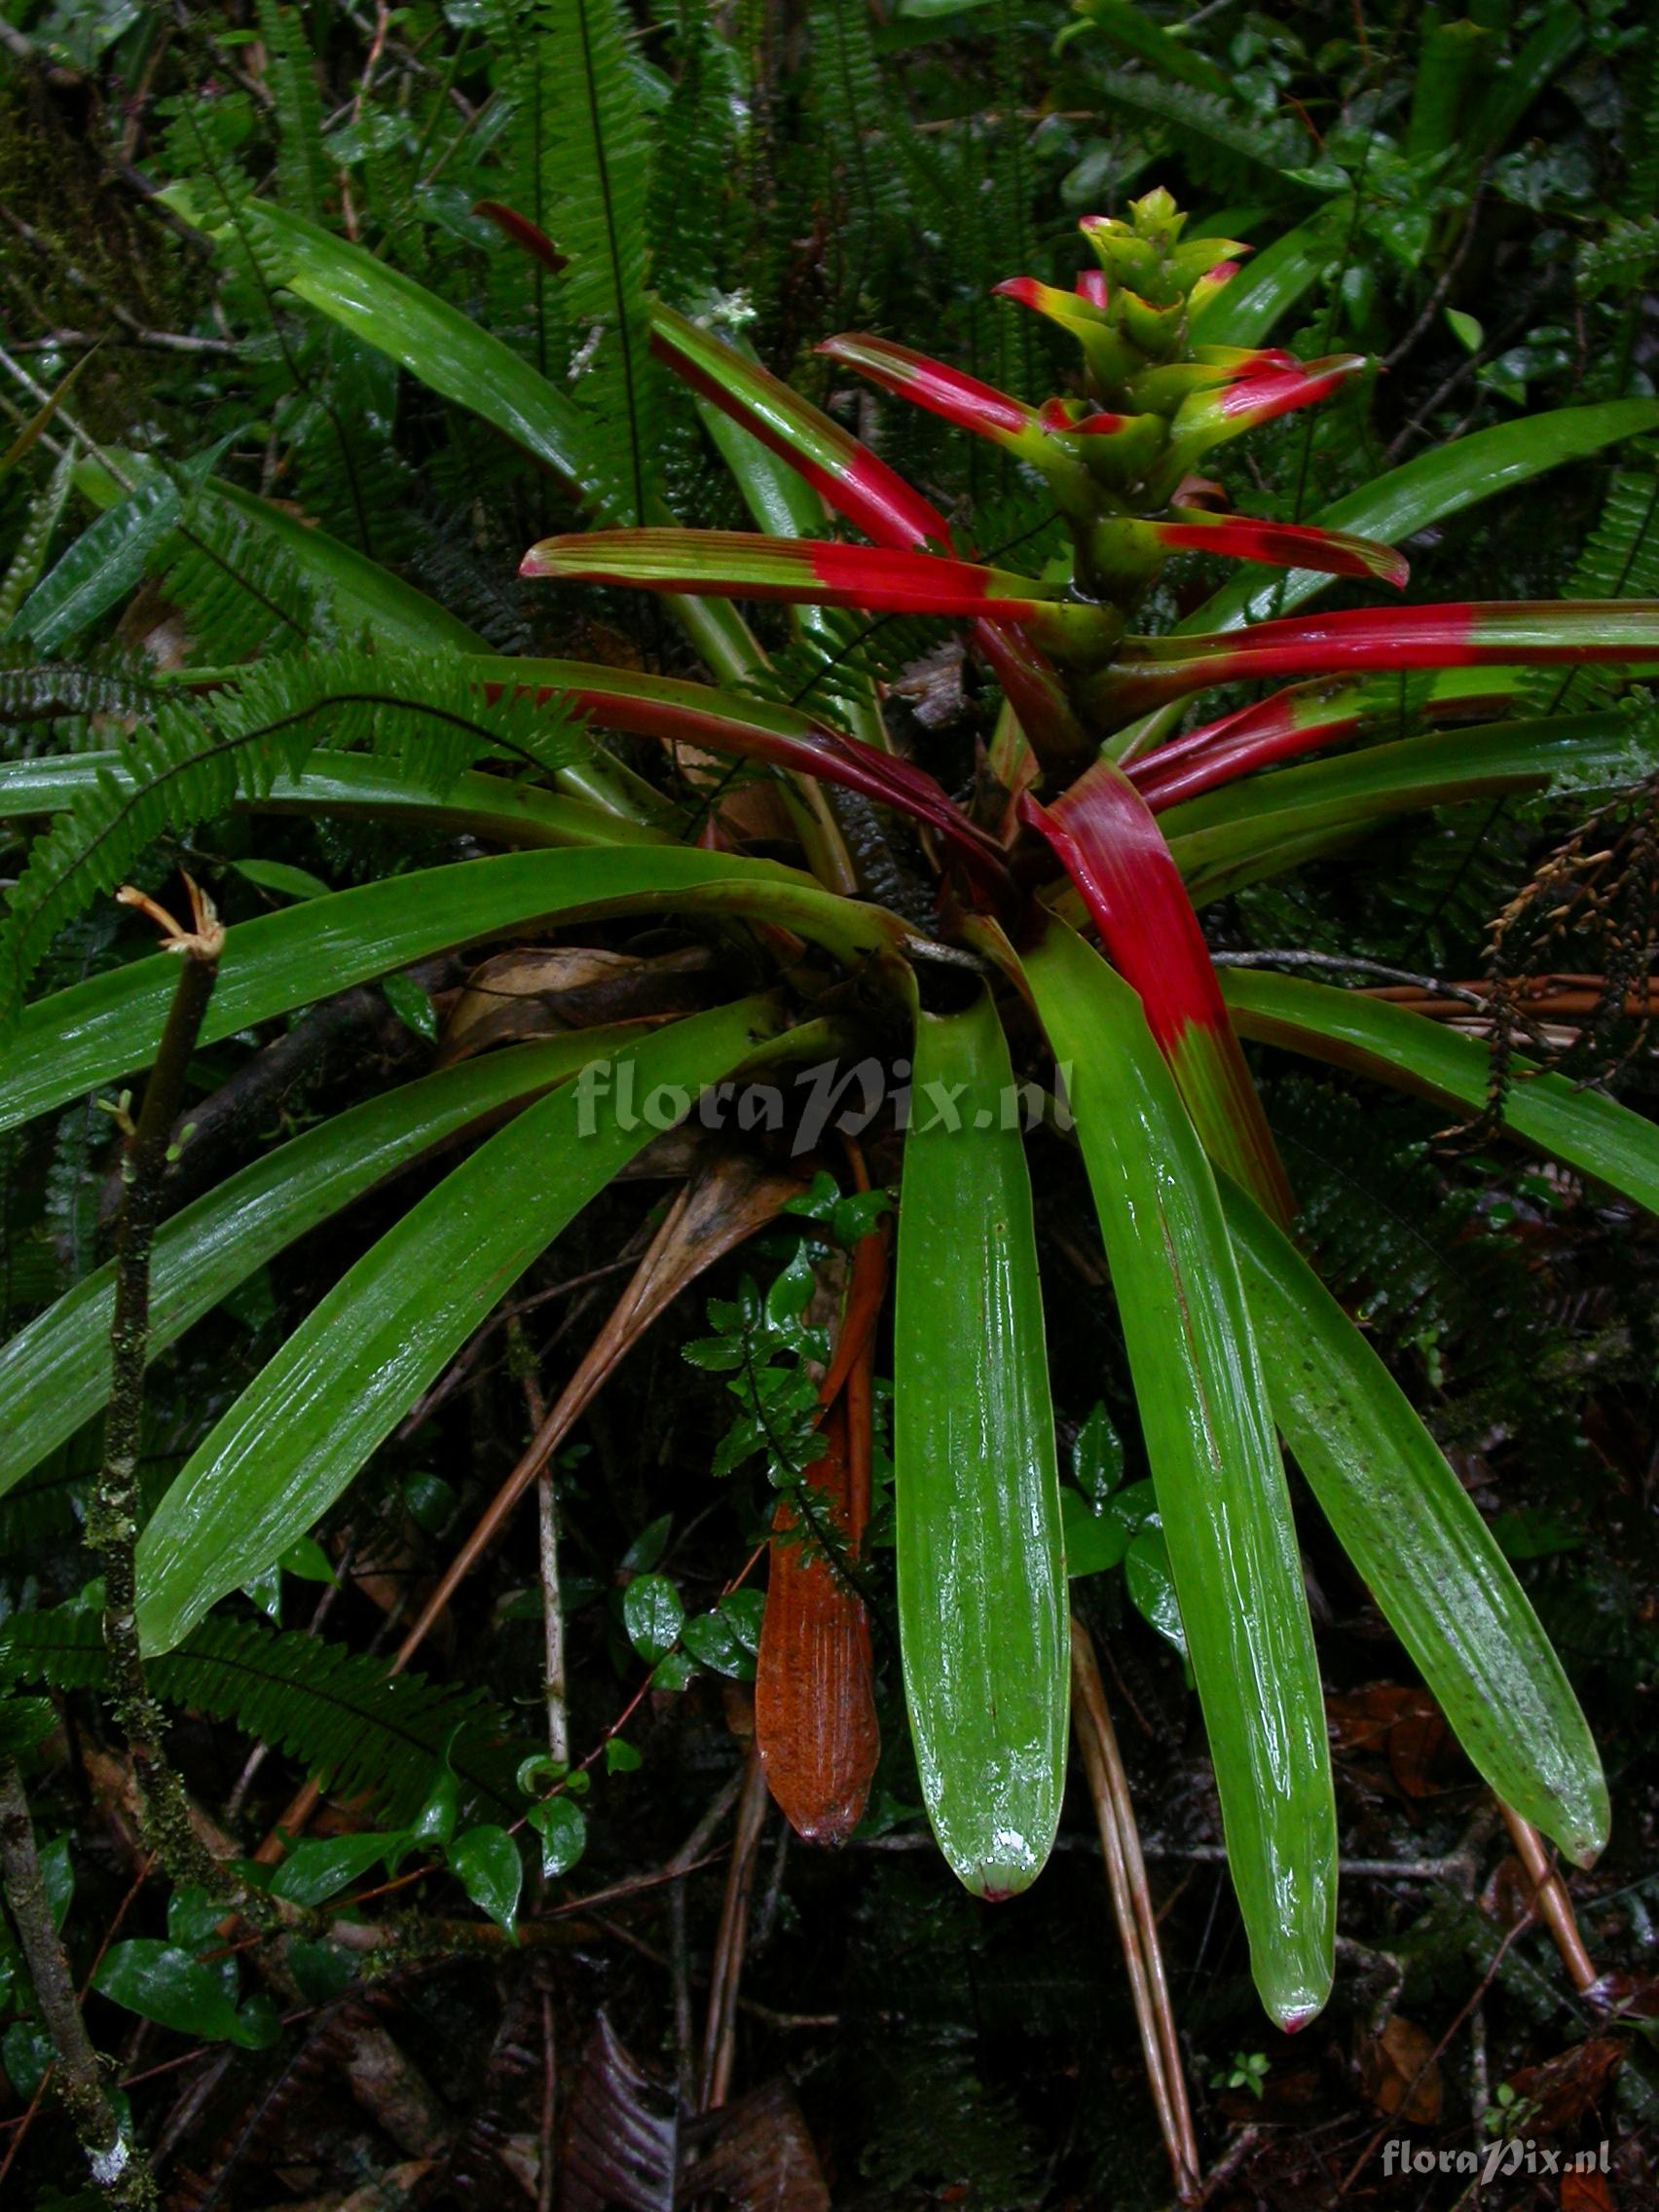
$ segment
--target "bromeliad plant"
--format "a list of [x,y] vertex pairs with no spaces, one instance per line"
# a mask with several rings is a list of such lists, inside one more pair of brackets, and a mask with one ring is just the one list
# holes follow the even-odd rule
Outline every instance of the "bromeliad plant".
[[[1417,670],[1427,723],[1504,704],[1528,663],[1659,663],[1659,604],[1411,607],[1266,618],[1259,573],[1213,602],[1209,624],[1145,636],[1129,627],[1169,554],[1194,549],[1278,567],[1285,609],[1336,577],[1404,586],[1406,563],[1364,525],[1402,535],[1504,483],[1654,425],[1648,402],[1574,411],[1375,487],[1320,530],[1235,517],[1197,468],[1218,445],[1363,373],[1356,356],[1310,363],[1205,340],[1236,263],[1154,192],[1120,220],[1083,225],[1101,264],[1069,294],[1018,277],[1003,289],[1078,339],[1078,389],[1034,407],[879,338],[833,338],[826,353],[997,445],[1047,484],[1072,542],[1065,572],[1029,576],[975,561],[937,507],[837,424],[708,327],[619,294],[605,338],[637,381],[665,363],[718,412],[719,441],[767,535],[676,530],[645,481],[585,468],[571,402],[507,349],[411,280],[301,218],[248,200],[220,233],[261,275],[496,424],[571,483],[601,527],[535,546],[527,575],[659,590],[719,683],[495,655],[370,561],[241,496],[240,525],[276,536],[348,631],[376,630],[383,649],[323,655],[311,675],[189,670],[147,734],[118,754],[18,766],[10,811],[62,810],[14,893],[7,955],[20,977],[87,885],[118,880],[137,830],[242,804],[386,812],[528,847],[335,895],[231,929],[204,1032],[208,1042],[447,946],[592,919],[658,911],[746,928],[762,988],[647,1034],[577,1035],[463,1062],[300,1138],[166,1223],[156,1245],[152,1333],[166,1344],[244,1273],[402,1161],[507,1107],[517,1110],[344,1275],[193,1454],[140,1538],[138,1622],[148,1650],[165,1653],[313,1526],[520,1272],[656,1131],[570,1079],[604,1051],[632,1063],[634,1096],[713,1087],[779,1056],[820,1053],[853,1023],[903,1039],[914,1063],[894,1266],[895,1505],[902,1661],[926,1810],[952,1867],[978,1894],[1006,1897],[1036,1877],[1059,1820],[1067,1731],[1067,1572],[1024,1143],[1005,1111],[1034,1014],[1059,1071],[1100,1220],[1258,1988],[1279,2023],[1309,2019],[1331,1986],[1337,1842],[1319,1681],[1280,1440],[1487,1782],[1580,1862],[1601,1850],[1609,1813],[1596,1750],[1561,1667],[1493,1538],[1385,1367],[1295,1246],[1295,1201],[1238,1040],[1257,1039],[1476,1109],[1488,1098],[1485,1049],[1402,1010],[1284,977],[1215,973],[1194,903],[1353,839],[1377,815],[1478,793],[1629,776],[1634,724],[1623,713],[1493,721],[1280,764],[1396,721],[1376,679]],[[785,601],[821,659],[839,649],[825,608],[961,619],[1006,699],[986,788],[970,807],[892,750],[867,695],[841,726],[764,697],[765,659],[730,597]],[[39,1000],[21,1014],[0,1083],[8,1126],[153,1058],[173,977],[154,958]],[[0,1356],[3,1489],[98,1409],[112,1285],[106,1271],[35,1321]],[[546,710],[775,772],[811,872],[734,852],[719,809],[688,825]],[[1500,1113],[1518,1138],[1659,1211],[1659,1140],[1609,1099],[1519,1069]],[[939,857],[931,928],[862,896],[825,784],[908,819]],[[1189,694],[1277,676],[1305,681],[1180,735],[1175,719]],[[47,577],[18,619],[39,642],[82,579]],[[509,235],[555,268],[561,257],[525,217],[495,210]],[[844,1407],[830,1408],[830,1462],[844,1457]],[[827,536],[826,505],[870,543]]]

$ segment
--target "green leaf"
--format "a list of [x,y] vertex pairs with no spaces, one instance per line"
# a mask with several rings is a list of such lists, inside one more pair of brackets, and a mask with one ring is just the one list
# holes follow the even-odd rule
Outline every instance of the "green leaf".
[[1276,1419],[1339,1541],[1373,1593],[1472,1761],[1499,1797],[1562,1845],[1578,1863],[1589,1863],[1605,1844],[1609,1815],[1606,1788],[1593,1739],[1565,1673],[1491,1530],[1382,1363],[1291,1244],[1239,1191],[1228,1186],[1222,1198],[1257,1330]]
[[54,1928],[61,1933],[74,1896],[75,1881],[68,1837],[58,1837],[48,1844],[39,1852],[39,1862]]
[[311,2005],[325,2005],[342,1994],[355,1978],[356,1961],[350,1953],[328,1942],[301,1937],[290,1937],[283,1957],[303,2001]]
[[200,2040],[255,2046],[257,2032],[242,2022],[218,1974],[178,1946],[154,1938],[134,1938],[115,1944],[107,1951],[92,1977],[92,1987],[118,2005],[164,2027]]
[[1103,1404],[1097,1403],[1079,1428],[1072,1450],[1072,1472],[1079,1491],[1092,1503],[1099,1504],[1122,1483],[1124,1466],[1124,1446]]
[[481,1825],[466,1831],[448,1846],[447,1864],[472,1900],[511,1936],[514,1932],[524,1870],[516,1842],[502,1826]]
[[650,1679],[650,1686],[655,1691],[677,1694],[687,1688],[695,1673],[695,1662],[685,1650],[676,1648],[663,1656],[654,1666]]
[[[453,1067],[369,1100],[267,1153],[162,1225],[153,1245],[149,1292],[149,1351],[153,1358],[276,1255],[427,1150],[509,1103],[536,1093],[631,1039],[620,1024],[515,1048]],[[0,1348],[0,1495],[103,1408],[109,1393],[109,1335],[113,1316],[114,1262],[94,1271]]]
[[1060,35],[1062,44],[1093,25],[1103,32],[1110,41],[1128,50],[1161,76],[1197,87],[1226,101],[1232,97],[1232,83],[1211,61],[1158,25],[1129,0],[1073,0],[1074,11],[1086,20],[1070,26]]
[[746,1588],[730,1592],[719,1600],[716,1612],[729,1625],[743,1649],[753,1656],[758,1654],[765,1605],[765,1597],[762,1591]]
[[[658,1133],[652,1123],[609,1098],[594,1099],[583,1082],[556,1090],[479,1147],[379,1241],[322,1300],[195,1453],[158,1505],[137,1546],[139,1628],[148,1651],[167,1651],[212,1604],[315,1524],[370,1454],[498,1301],[583,1204]],[[762,1002],[753,1000],[675,1023],[615,1059],[635,1072],[642,1100],[665,1084],[694,1094],[746,1057],[776,1020]]]
[[904,1141],[896,1268],[894,1443],[898,1601],[903,1670],[923,1796],[940,1850],[973,1893],[1000,1898],[1025,1889],[1041,1869],[1052,1845],[1063,1790],[1069,1690],[1069,1644],[1061,1513],[1030,1191],[1020,1133],[1006,1112],[1014,1088],[1007,1045],[991,998],[983,993],[965,1014],[917,1015],[911,1118]]
[[429,1794],[409,1825],[409,1837],[414,1843],[423,1845],[445,1844],[453,1834],[459,1811],[459,1786],[457,1777],[446,1761],[434,1782]]
[[[1336,501],[1310,518],[1312,527],[1349,532],[1397,546],[1419,531],[1567,463],[1587,459],[1607,446],[1659,427],[1659,400],[1628,399],[1556,410],[1476,431],[1418,457]],[[1328,586],[1332,578],[1300,569],[1270,577],[1259,567],[1247,566],[1218,593],[1177,626],[1183,631],[1229,629],[1292,611]]]
[[1166,1541],[1161,1525],[1143,1525],[1130,1541],[1124,1556],[1124,1567],[1126,1592],[1142,1616],[1185,1657],[1189,1656]]
[[685,1617],[683,1606],[674,1584],[661,1574],[648,1573],[636,1576],[627,1586],[621,1602],[625,1629],[635,1651],[652,1665],[666,1656],[678,1641]]
[[1121,1563],[1130,1538],[1120,1518],[1098,1508],[1070,1485],[1061,1485],[1060,1495],[1063,1543],[1068,1577],[1075,1578],[1110,1569]]
[[665,1552],[673,1526],[673,1514],[668,1512],[647,1524],[627,1548],[620,1563],[621,1571],[630,1574],[644,1574],[656,1567]]
[[1610,789],[1641,780],[1659,766],[1659,750],[1624,713],[1609,712],[1445,729],[1295,765],[1272,775],[1246,778],[1172,807],[1159,819],[1196,904],[1216,899],[1251,881],[1348,841],[1369,824],[1411,811],[1517,791]]
[[435,1042],[439,1033],[439,1019],[430,996],[419,982],[406,974],[393,974],[383,978],[382,990],[392,1011],[413,1033],[428,1042]]
[[281,1570],[304,1580],[334,1586],[338,1579],[327,1554],[313,1538],[307,1536],[299,1539],[282,1554],[279,1563]]
[[740,1640],[732,1623],[719,1610],[687,1618],[682,1633],[683,1648],[695,1662],[730,1678],[752,1679],[755,1672],[753,1653]]
[[[460,942],[472,942],[557,916],[571,920],[628,911],[640,901],[695,911],[746,913],[793,928],[855,964],[883,957],[904,938],[902,926],[882,910],[825,893],[810,877],[774,864],[674,846],[622,852],[606,849],[514,853],[415,872],[255,918],[231,928],[202,1034],[203,1045]],[[0,1084],[0,1130],[148,1064],[156,1050],[176,982],[177,961],[159,953],[34,1002],[26,1009],[7,1049]]]
[[606,1761],[608,1774],[624,1773],[637,1771],[643,1763],[641,1754],[636,1748],[620,1737],[612,1737],[606,1743]]
[[1070,931],[1054,921],[1021,961],[1056,1059],[1068,1068],[1068,1093],[1095,1202],[1216,1776],[1231,1875],[1247,1932],[1256,1985],[1272,2016],[1287,2027],[1306,2021],[1323,2005],[1332,1976],[1337,1839],[1322,1697],[1289,1500],[1250,1322],[1211,1170],[1134,993]]
[[[40,652],[55,654],[131,593],[142,580],[150,558],[171,535],[183,512],[182,493],[172,476],[153,467],[138,477],[135,488],[78,535],[18,609],[7,635],[30,639]],[[188,462],[180,473],[188,490],[195,487],[216,457],[218,450]]]
[[308,870],[279,862],[254,859],[233,863],[236,872],[257,887],[300,900],[329,895],[331,886]]
[[37,1698],[8,1697],[0,1700],[0,1757],[19,1758],[46,1739],[56,1724],[56,1713],[49,1701]]
[[396,1838],[388,1834],[371,1832],[301,1840],[276,1868],[271,1884],[271,1895],[300,1906],[313,1907],[339,1894],[385,1858]]
[[528,1808],[527,1821],[540,1838],[541,1872],[544,1878],[553,1879],[565,1875],[579,1861],[586,1847],[588,1825],[580,1809],[568,1795],[557,1795]]
[[[1490,1047],[1403,1008],[1351,991],[1261,971],[1236,970],[1223,974],[1223,994],[1241,1034],[1479,1112],[1487,1107],[1492,1071]],[[1659,1214],[1659,1127],[1598,1091],[1585,1089],[1561,1075],[1539,1071],[1519,1054],[1510,1060],[1501,1112],[1501,1124],[1515,1136],[1621,1193],[1650,1213]]]
[[455,1514],[458,1502],[454,1487],[442,1477],[428,1471],[415,1471],[406,1476],[400,1486],[405,1506],[416,1526],[425,1533],[435,1535],[440,1533]]
[[1341,255],[1343,239],[1351,225],[1352,203],[1345,198],[1272,241],[1202,307],[1194,319],[1192,336],[1198,344],[1248,347],[1260,346],[1279,321],[1319,282],[1328,267]]
[[1453,335],[1468,353],[1478,352],[1484,343],[1485,335],[1482,323],[1475,316],[1457,309],[1447,308],[1444,315]]
[[[239,208],[239,223],[288,291],[358,339],[398,361],[427,387],[493,424],[564,478],[601,513],[611,511],[617,488],[596,457],[582,413],[575,403],[497,337],[423,285],[370,253],[266,201],[247,199]],[[728,676],[741,676],[755,661],[752,643],[731,610],[676,601],[673,608],[713,668]],[[214,226],[197,207],[194,185],[178,182],[158,197],[181,218],[199,228]],[[660,502],[653,500],[646,520],[664,519]]]

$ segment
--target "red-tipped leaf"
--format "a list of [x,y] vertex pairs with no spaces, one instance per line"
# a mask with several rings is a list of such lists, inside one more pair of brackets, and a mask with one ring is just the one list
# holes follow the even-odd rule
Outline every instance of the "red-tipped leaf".
[[708,594],[852,608],[875,612],[1010,620],[1028,625],[1040,640],[1081,650],[1109,647],[1117,634],[1117,618],[1109,608],[1058,603],[1058,585],[942,556],[825,540],[784,540],[750,533],[676,530],[619,531],[582,533],[542,540],[526,555],[519,572],[525,576],[619,585],[671,593]]
[[859,441],[771,373],[660,303],[652,309],[652,349],[679,376],[797,470],[819,493],[829,506],[880,545],[914,548],[950,544],[949,527],[938,509]]
[[[1148,755],[1122,763],[1156,813],[1238,778],[1309,753],[1365,730],[1386,729],[1403,718],[1398,687],[1382,679],[1355,681],[1338,677],[1292,687],[1177,738]],[[1511,693],[1492,679],[1467,675],[1445,678],[1446,690],[1415,705],[1414,714],[1436,721],[1501,709]]]
[[904,346],[863,333],[843,333],[822,342],[814,350],[854,368],[890,391],[907,399],[962,428],[1011,444],[1029,439],[1037,424],[1036,411],[976,378]]
[[1244,632],[1129,639],[1096,689],[1099,708],[1123,719],[1213,684],[1289,676],[1485,666],[1575,663],[1638,664],[1659,662],[1659,600],[1445,604],[1395,609],[1359,609],[1266,622]]
[[544,699],[561,696],[584,719],[601,727],[673,743],[682,743],[832,782],[911,817],[941,835],[980,890],[995,895],[1005,883],[1001,854],[996,842],[968,819],[925,769],[822,725],[796,711],[684,680],[650,677],[571,661],[493,661],[477,664],[488,696],[497,696],[510,685]]
[[1236,1042],[1205,941],[1167,845],[1141,794],[1114,763],[1100,760],[1050,810],[1026,793],[1019,803],[1020,818],[1043,834],[1085,900],[1108,958],[1140,996],[1151,1032],[1171,1068],[1189,1112],[1210,1155],[1279,1222],[1289,1221],[1295,1202],[1247,1066]]

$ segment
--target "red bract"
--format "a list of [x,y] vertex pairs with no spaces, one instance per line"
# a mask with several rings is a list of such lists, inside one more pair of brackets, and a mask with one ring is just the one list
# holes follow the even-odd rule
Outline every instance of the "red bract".
[[1142,796],[1116,764],[1102,761],[1091,768],[1049,810],[1027,794],[1019,802],[1020,819],[1044,835],[1082,895],[1110,961],[1140,995],[1150,1030],[1175,1075],[1188,1109],[1210,1153],[1278,1219],[1288,1221],[1295,1202],[1226,1009],[1203,936],[1168,848]]

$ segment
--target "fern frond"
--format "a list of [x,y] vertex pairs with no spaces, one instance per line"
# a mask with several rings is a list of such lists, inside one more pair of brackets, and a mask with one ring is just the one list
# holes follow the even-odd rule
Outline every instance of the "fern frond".
[[0,1023],[14,1019],[25,983],[60,927],[122,881],[151,842],[218,814],[238,799],[263,798],[279,774],[298,775],[314,747],[366,748],[414,760],[440,790],[485,755],[507,758],[551,774],[582,757],[584,743],[564,709],[520,698],[490,703],[461,671],[429,657],[383,656],[344,647],[331,653],[275,655],[203,701],[166,700],[131,742],[118,771],[108,767],[36,843],[10,896],[0,941]]
[[92,664],[32,663],[0,668],[0,724],[13,726],[97,715],[134,717],[151,712],[166,694],[162,687],[122,670],[106,669]]
[[1588,302],[1609,291],[1628,295],[1638,290],[1659,263],[1659,216],[1649,215],[1634,221],[1614,215],[1604,236],[1582,242],[1574,261],[1574,284],[1579,299]]
[[72,483],[76,453],[72,446],[64,451],[46,486],[31,498],[18,537],[0,581],[0,631],[4,631],[43,571],[52,540],[63,513]]
[[[1610,600],[1659,596],[1659,470],[1622,469],[1613,475],[1602,514],[1563,592],[1566,598]],[[1617,671],[1584,668],[1564,675],[1559,671],[1533,670],[1527,681],[1527,695],[1542,713],[1583,712],[1611,703],[1629,687]]]
[[161,591],[182,612],[189,633],[191,657],[201,666],[229,667],[262,653],[285,651],[327,638],[331,625],[287,551],[219,500],[199,498],[181,522],[182,542],[175,536],[166,547],[170,557],[161,574]]
[[1164,124],[1199,181],[1221,192],[1232,186],[1258,189],[1263,169],[1277,175],[1308,162],[1308,143],[1294,124],[1262,125],[1242,119],[1216,95],[1138,70],[1108,68],[1096,73],[1091,82],[1108,102],[1151,122]]
[[329,174],[322,144],[321,113],[315,68],[299,9],[271,0],[258,0],[258,25],[266,58],[266,80],[274,98],[278,129],[277,173],[283,203],[314,222],[321,221],[323,197]]
[[875,55],[867,8],[837,0],[816,0],[809,13],[812,103],[830,170],[825,200],[836,212],[834,230],[843,269],[838,320],[856,319],[862,295],[869,288],[887,240],[898,236],[908,205],[904,180],[895,150],[896,129]]
[[735,120],[747,108],[735,54],[719,35],[709,8],[681,0],[674,38],[680,72],[659,125],[647,229],[659,288],[674,304],[696,311],[708,294],[719,288],[754,225],[748,204],[732,187],[740,175],[741,151]]
[[[493,58],[493,90],[503,119],[494,141],[491,193],[547,234],[553,231],[558,204],[556,180],[561,151],[553,130],[555,55],[541,32],[540,0],[487,0],[483,20]],[[569,339],[563,288],[535,258],[502,244],[493,251],[490,264],[489,326],[523,348],[543,376],[555,369]]]
[[559,0],[540,14],[540,36],[551,67],[549,123],[560,152],[551,234],[569,260],[561,280],[565,309],[583,333],[575,391],[590,420],[593,461],[608,493],[606,503],[618,520],[643,525],[656,472],[654,456],[663,403],[660,374],[649,350],[647,219],[650,184],[651,140],[629,64],[628,35],[615,0]]
[[[343,1795],[372,1794],[384,1817],[394,1823],[410,1818],[428,1793],[445,1751],[466,1794],[499,1818],[521,1809],[512,1781],[515,1757],[507,1721],[476,1690],[430,1682],[419,1675],[388,1676],[386,1662],[303,1634],[274,1634],[247,1623],[213,1619],[197,1628],[177,1649],[147,1663],[148,1685],[165,1703],[225,1720],[299,1761]],[[96,1610],[61,1608],[14,1616],[0,1639],[0,1676],[69,1689],[105,1687],[109,1667]]]

